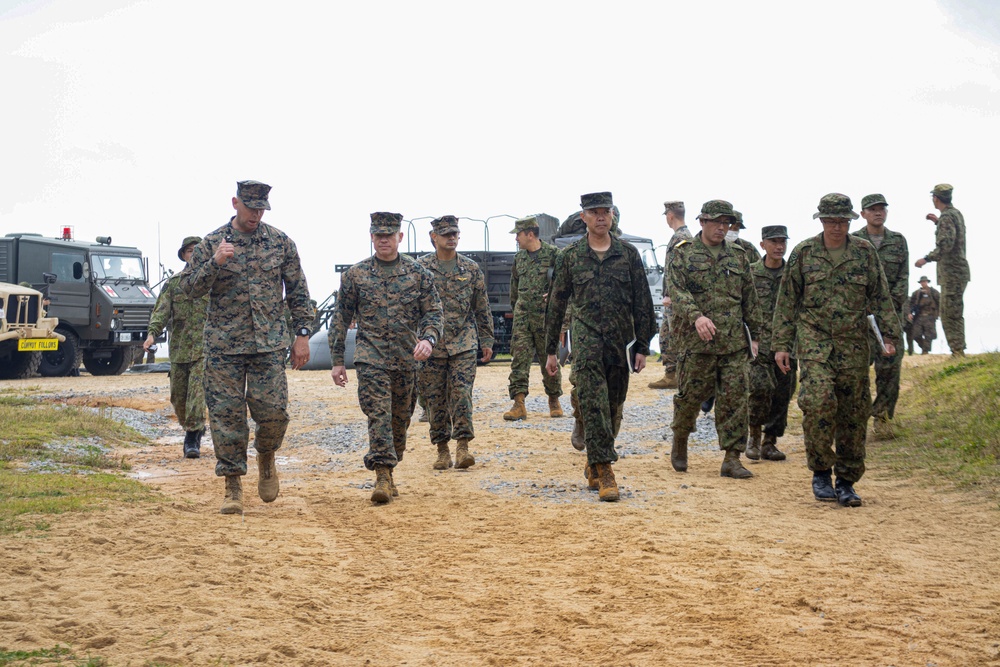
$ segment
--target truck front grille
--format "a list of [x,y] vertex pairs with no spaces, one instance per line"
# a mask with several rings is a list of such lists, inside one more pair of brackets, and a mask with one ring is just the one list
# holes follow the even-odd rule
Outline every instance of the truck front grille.
[[12,327],[17,326],[21,327],[28,326],[35,326],[39,317],[41,296],[35,295],[15,295],[7,295],[7,297],[3,302],[4,316],[8,323]]

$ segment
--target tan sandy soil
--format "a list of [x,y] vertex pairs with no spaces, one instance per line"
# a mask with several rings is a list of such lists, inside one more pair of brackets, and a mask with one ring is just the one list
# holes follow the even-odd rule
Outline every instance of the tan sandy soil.
[[[363,425],[353,372],[347,390],[334,387],[325,371],[289,373],[293,419],[280,460],[281,496],[268,506],[255,497],[256,464],[251,462],[245,517],[218,515],[223,489],[209,448],[201,460],[182,460],[179,433],[152,446],[122,450],[139,475],[162,493],[164,502],[53,517],[45,535],[0,537],[0,647],[31,649],[62,644],[117,665],[844,665],[946,666],[1000,665],[1000,513],[958,493],[938,494],[875,469],[856,487],[866,502],[861,509],[841,509],[812,499],[800,435],[783,440],[788,462],[751,464],[755,479],[739,481],[718,477],[721,455],[708,446],[696,447],[686,476],[670,470],[665,431],[672,395],[645,387],[662,369],[657,364],[633,380],[628,407],[663,417],[656,424],[624,424],[625,456],[615,467],[624,496],[618,504],[599,503],[581,478],[585,457],[569,447],[570,420],[544,417],[540,377],[533,369],[529,422],[505,424],[507,367],[496,365],[481,369],[477,387],[477,465],[466,471],[435,472],[427,425],[413,422],[408,453],[395,475],[402,496],[386,507],[368,501],[372,476],[361,464]],[[87,395],[76,402],[169,411],[166,375],[34,380],[20,385]],[[340,438],[340,453],[315,443]],[[357,451],[342,451],[350,439]]]

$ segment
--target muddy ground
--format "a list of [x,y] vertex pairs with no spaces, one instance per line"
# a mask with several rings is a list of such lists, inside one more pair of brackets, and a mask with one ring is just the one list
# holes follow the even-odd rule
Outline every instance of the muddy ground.
[[[17,650],[69,645],[80,655],[103,656],[110,665],[816,665],[1000,666],[1000,512],[969,495],[939,492],[875,468],[856,486],[866,505],[850,510],[812,500],[800,434],[782,439],[788,462],[751,464],[752,481],[719,478],[720,454],[708,443],[694,447],[687,475],[670,469],[666,432],[673,392],[647,389],[660,365],[633,379],[616,471],[624,496],[618,504],[600,503],[582,479],[585,456],[569,447],[572,420],[546,417],[538,369],[533,369],[528,422],[505,423],[507,367],[495,365],[479,370],[474,468],[435,472],[427,424],[413,422],[406,457],[395,474],[401,497],[386,507],[369,503],[372,476],[360,463],[366,444],[353,371],[347,389],[334,388],[327,372],[289,372],[293,419],[279,461],[281,496],[267,506],[255,496],[256,463],[247,478],[245,517],[218,514],[223,492],[209,447],[201,460],[181,459],[181,432],[172,418],[165,374],[67,378],[1,384],[55,393],[76,404],[111,405],[110,414],[147,416],[156,444],[117,450],[132,462],[132,473],[162,493],[162,502],[46,518],[53,527],[43,534],[0,537],[0,646]],[[698,432],[711,434],[710,417]]]

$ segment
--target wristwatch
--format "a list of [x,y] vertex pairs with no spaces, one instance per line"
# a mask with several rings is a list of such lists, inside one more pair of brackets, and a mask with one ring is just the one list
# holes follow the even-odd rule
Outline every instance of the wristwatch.
[[427,340],[433,348],[436,344],[436,340],[434,336],[426,336],[421,340]]
[[297,330],[297,336],[309,337],[310,335],[310,329],[307,327],[302,327]]

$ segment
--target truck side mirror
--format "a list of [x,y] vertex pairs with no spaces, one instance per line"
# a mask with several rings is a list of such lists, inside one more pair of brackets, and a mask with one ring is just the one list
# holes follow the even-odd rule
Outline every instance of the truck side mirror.
[[42,275],[44,283],[49,285],[53,284],[57,282],[57,274],[53,273],[45,272]]
[[83,277],[83,267],[82,263],[78,262],[74,262],[73,267],[73,276],[74,280],[81,280]]

